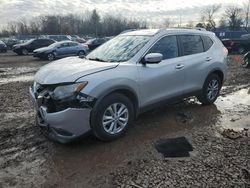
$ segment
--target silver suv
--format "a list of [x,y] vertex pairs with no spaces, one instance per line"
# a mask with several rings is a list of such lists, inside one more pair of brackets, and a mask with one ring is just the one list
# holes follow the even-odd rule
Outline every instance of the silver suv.
[[33,99],[37,113],[37,124],[44,129],[48,137],[62,143],[71,141],[87,133],[91,132],[97,137],[102,140],[113,140],[123,135],[129,126],[139,114],[155,106],[190,96],[196,96],[202,104],[207,105],[215,102],[218,96],[227,72],[227,67],[226,63],[228,51],[214,34],[210,32],[190,29],[162,29],[158,30],[141,30],[124,33],[107,42],[92,52],[84,59],[76,57],[71,57],[49,63],[43,67],[36,73],[34,85],[30,89],[30,93]]

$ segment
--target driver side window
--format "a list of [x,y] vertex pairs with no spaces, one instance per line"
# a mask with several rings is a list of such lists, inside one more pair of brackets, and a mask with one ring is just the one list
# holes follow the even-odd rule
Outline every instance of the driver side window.
[[150,53],[161,53],[163,56],[163,60],[169,59],[173,58],[178,57],[178,52],[177,37],[175,36],[168,36],[164,37],[154,44],[154,46],[148,51],[148,55]]

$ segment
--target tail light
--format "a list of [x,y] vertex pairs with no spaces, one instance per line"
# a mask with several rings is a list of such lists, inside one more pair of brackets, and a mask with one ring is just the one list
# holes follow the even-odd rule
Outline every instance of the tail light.
[[223,53],[226,57],[228,54],[228,49],[224,47],[223,48]]

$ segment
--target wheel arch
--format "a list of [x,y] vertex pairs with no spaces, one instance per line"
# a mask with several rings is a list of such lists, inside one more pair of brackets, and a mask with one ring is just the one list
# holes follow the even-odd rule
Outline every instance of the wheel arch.
[[118,93],[123,95],[130,99],[130,100],[132,103],[134,107],[134,112],[135,117],[137,117],[139,110],[139,100],[137,95],[135,91],[131,88],[127,86],[118,86],[111,89],[108,89],[105,91],[99,96],[98,95],[98,99],[97,103],[99,102],[105,97],[112,94],[113,93]]
[[224,78],[224,74],[223,71],[217,68],[218,69],[212,69],[214,70],[210,71],[206,78],[211,75],[214,74],[218,75],[223,83],[225,76]]

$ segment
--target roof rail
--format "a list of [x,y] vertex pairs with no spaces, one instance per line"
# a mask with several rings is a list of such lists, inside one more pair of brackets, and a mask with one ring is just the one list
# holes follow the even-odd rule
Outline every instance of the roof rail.
[[[171,27],[170,30],[171,28],[178,29],[192,29],[202,31],[208,31],[204,28],[198,27]],[[165,27],[164,29],[166,29]],[[161,29],[160,28],[160,30],[161,30]]]

